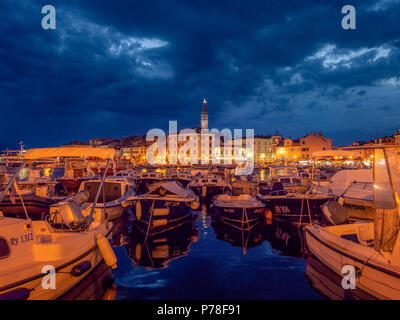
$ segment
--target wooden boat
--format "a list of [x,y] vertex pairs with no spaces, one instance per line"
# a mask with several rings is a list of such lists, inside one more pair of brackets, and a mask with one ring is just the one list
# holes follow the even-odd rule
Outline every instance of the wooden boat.
[[19,184],[14,186],[14,189],[7,193],[0,204],[0,210],[6,217],[25,218],[26,216],[26,212],[29,212],[29,216],[34,220],[43,220],[49,213],[49,206],[58,202],[66,198],[67,194],[66,191],[61,184],[51,182],[49,183],[32,184],[30,187],[25,184]]
[[[125,211],[125,207],[121,204],[131,196],[135,195],[133,184],[125,177],[124,178],[118,177],[107,177],[105,180],[95,207],[95,211],[104,211],[110,221],[120,218]],[[91,207],[96,196],[96,192],[102,180],[83,180],[78,192],[78,194],[86,190],[88,194],[86,199],[80,203],[84,216],[88,216],[90,213]],[[73,196],[67,199],[51,206],[50,213],[57,211],[62,206],[69,202],[73,201]],[[105,199],[102,198],[104,194]]]
[[135,189],[136,193],[140,194],[144,194],[148,192],[149,191],[148,186],[155,183],[163,181],[163,174],[160,172],[137,172],[133,177],[135,184]]
[[246,230],[250,229],[264,218],[265,205],[260,201],[249,194],[243,194],[235,196],[224,194],[216,196],[212,202],[213,208],[222,221],[235,227]]
[[[92,214],[85,218],[79,208],[74,203],[70,203],[52,221],[35,221],[11,218],[0,215],[0,300],[53,299],[59,298],[84,279],[95,268],[104,260],[109,267],[116,267],[116,258],[107,239],[112,235],[112,223],[108,222],[102,214],[96,214],[93,207]],[[25,160],[20,169],[25,165],[27,161],[51,157],[60,157],[95,156],[107,160],[107,167],[114,155],[114,150],[107,149],[97,150],[93,148],[49,148],[47,149],[33,149],[26,152]],[[0,202],[19,172],[18,171],[0,196]],[[105,175],[102,180],[104,183]]]
[[178,172],[167,173],[166,180],[169,181],[176,181],[183,185],[182,186],[186,188],[189,183],[193,180],[193,178],[190,173]]
[[170,228],[189,218],[192,214],[191,209],[199,209],[199,201],[197,196],[190,190],[184,188],[178,183],[174,181],[172,182],[161,182],[149,186],[150,191],[142,195],[131,196],[124,202],[124,206],[129,207],[143,231],[148,234],[152,234],[164,231],[166,228]]
[[209,204],[214,196],[225,193],[225,192],[230,190],[231,188],[228,182],[220,176],[212,175],[205,176],[198,176],[191,182],[186,187],[190,189],[197,195],[198,195],[202,202]]
[[338,274],[342,276],[343,267],[349,265],[352,269],[356,287],[379,299],[400,299],[400,266],[399,207],[400,163],[400,147],[375,148],[374,153],[374,206],[376,210],[374,221],[323,227],[316,225],[305,227],[306,240],[309,251],[325,265]]
[[272,217],[279,222],[297,226],[303,226],[318,221],[323,221],[323,215],[321,210],[321,206],[328,201],[334,198],[333,196],[302,194],[299,193],[273,192],[271,194],[267,195],[258,194],[257,196],[266,206],[272,213]]

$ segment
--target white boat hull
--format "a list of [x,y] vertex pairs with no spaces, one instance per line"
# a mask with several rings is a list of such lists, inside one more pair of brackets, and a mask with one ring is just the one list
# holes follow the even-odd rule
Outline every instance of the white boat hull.
[[[27,230],[22,233],[17,233],[22,242],[18,242],[18,246],[13,245],[10,257],[6,259],[6,263],[0,264],[0,300],[50,300],[59,298],[73,288],[103,261],[103,257],[97,244],[96,234],[101,234],[107,237],[112,233],[111,224],[106,225],[102,224],[85,232],[70,233],[72,232],[43,233]],[[49,283],[46,279],[47,273],[43,273],[43,266],[51,266],[55,268],[55,288],[47,289],[42,283]],[[11,235],[17,232],[10,228],[11,234],[6,229],[5,239],[11,239]],[[37,221],[38,225],[36,231],[45,228],[46,222]],[[83,268],[81,263],[86,262],[86,267],[77,273],[77,267]],[[40,236],[47,240],[40,241]]]
[[320,227],[311,226],[305,229],[307,246],[310,252],[324,264],[336,273],[344,277],[342,270],[343,266],[348,265],[354,266],[360,271],[356,281],[356,287],[366,292],[379,299],[391,299],[400,300],[400,268],[391,266],[385,262],[382,256],[372,248],[366,247],[351,241],[343,239],[327,232]]

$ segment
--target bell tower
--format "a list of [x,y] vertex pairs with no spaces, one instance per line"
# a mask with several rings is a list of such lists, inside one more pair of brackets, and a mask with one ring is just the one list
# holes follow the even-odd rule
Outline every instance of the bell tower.
[[201,129],[208,129],[208,116],[207,107],[207,103],[206,99],[204,99],[203,104],[203,108],[201,114]]

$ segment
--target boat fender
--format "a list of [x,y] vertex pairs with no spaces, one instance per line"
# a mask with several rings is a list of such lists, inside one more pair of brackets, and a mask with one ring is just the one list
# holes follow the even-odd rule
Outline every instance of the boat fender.
[[103,257],[106,264],[114,270],[117,266],[117,259],[113,250],[108,241],[105,237],[100,234],[96,234],[97,241],[97,245]]
[[2,294],[0,294],[0,301],[5,300],[27,300],[29,297],[32,290],[31,289],[23,288],[17,288],[19,289],[15,289]]
[[138,201],[136,207],[136,219],[140,221],[141,220],[142,212],[141,203],[142,202]]
[[190,206],[192,210],[198,210],[200,206],[200,203],[198,201],[194,201],[190,203]]
[[270,211],[267,207],[264,212],[264,215],[265,219],[269,220],[273,218],[273,213],[272,215],[271,209]]
[[142,253],[142,247],[140,243],[138,243],[135,248],[135,256],[138,261],[139,262],[140,262]]
[[83,261],[72,268],[71,273],[73,276],[78,277],[82,275],[92,268],[92,265],[90,261]]
[[202,186],[202,197],[206,197],[207,193],[207,187],[206,186]]

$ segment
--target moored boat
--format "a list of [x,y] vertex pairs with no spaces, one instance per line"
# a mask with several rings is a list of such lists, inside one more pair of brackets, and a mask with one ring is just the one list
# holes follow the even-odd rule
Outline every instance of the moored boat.
[[303,226],[318,221],[323,222],[323,216],[321,206],[335,197],[332,196],[292,193],[288,193],[284,192],[272,192],[272,194],[258,194],[257,196],[266,206],[267,209],[271,211],[273,219],[283,223],[298,226]]
[[309,184],[302,184],[302,179],[296,166],[271,166],[267,169],[269,169],[268,179],[271,183],[274,180],[282,184],[285,190],[289,192],[296,192],[300,193],[305,192],[309,188]]
[[171,173],[168,173],[166,177],[166,180],[169,181],[178,181],[184,187],[186,187],[193,179],[193,178],[190,173],[180,172],[175,172]]
[[199,198],[190,190],[184,188],[178,183],[174,181],[172,182],[161,182],[149,186],[149,192],[142,195],[131,196],[124,202],[124,206],[128,207],[135,217],[143,232],[149,234],[153,234],[174,226],[179,224],[192,215],[191,209],[199,209]]
[[222,221],[235,227],[246,230],[250,229],[264,218],[265,205],[260,201],[249,194],[243,194],[235,196],[224,194],[215,197],[212,202],[213,208],[221,220]]
[[340,170],[327,181],[322,182],[318,181],[314,183],[310,189],[310,193],[315,194],[328,195],[332,195],[336,196],[339,204],[345,208],[347,213],[350,218],[357,219],[368,220],[373,221],[375,212],[373,205],[373,198],[374,194],[373,185],[373,174],[372,169],[364,169],[348,170],[344,170]]
[[149,190],[148,186],[155,183],[163,181],[163,174],[160,172],[149,172],[145,171],[147,172],[139,172],[135,174],[134,174],[133,178],[135,183],[135,191],[139,194],[144,194],[148,192]]
[[307,246],[312,255],[337,274],[342,275],[344,265],[350,271],[354,286],[379,299],[400,299],[400,241],[399,232],[400,228],[398,188],[400,184],[400,156],[398,147],[375,148],[374,153],[374,206],[376,210],[374,221],[354,223],[335,226],[323,227],[317,225],[309,226],[305,228]]
[[[38,300],[57,299],[81,282],[94,269],[104,260],[108,267],[116,267],[116,258],[107,239],[112,235],[112,225],[100,214],[92,214],[85,218],[77,205],[71,203],[53,220],[33,221],[28,217],[24,219],[9,218],[0,215],[0,300],[25,300],[29,299]],[[89,148],[84,148],[77,150],[65,148],[48,148],[46,149],[32,149],[27,152],[23,163],[19,170],[29,161],[48,157],[89,156],[95,156],[107,160],[107,167],[114,155],[114,150],[104,149],[100,151]],[[1,200],[15,179],[18,171],[0,196]]]
[[204,203],[209,204],[214,196],[224,193],[232,188],[227,181],[220,176],[212,175],[208,175],[206,176],[198,176],[191,182],[187,186],[187,188],[191,189]]
[[[125,177],[107,177],[104,182],[95,206],[95,211],[104,211],[107,218],[111,221],[120,218],[123,214],[126,208],[121,204],[135,193],[133,185],[131,181]],[[96,192],[101,184],[101,180],[86,180],[82,182],[78,192],[87,191],[87,199],[81,202],[80,205],[84,215],[89,216],[91,208],[96,196]],[[60,207],[73,200],[73,197],[57,203],[51,206],[50,213],[51,213],[60,209]]]

